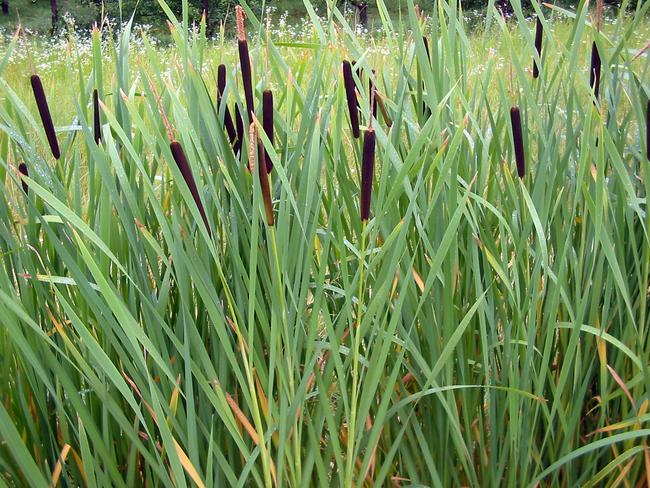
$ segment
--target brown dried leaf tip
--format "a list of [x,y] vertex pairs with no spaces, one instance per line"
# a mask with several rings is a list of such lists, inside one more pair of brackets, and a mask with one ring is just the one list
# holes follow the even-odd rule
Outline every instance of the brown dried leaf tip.
[[360,138],[359,122],[357,109],[358,103],[355,89],[355,85],[352,73],[352,68],[349,61],[345,60],[343,63],[343,78],[346,95],[350,118],[351,126],[354,138]]
[[30,80],[33,92],[44,129],[52,154],[56,160],[60,158],[60,151],[56,134],[46,97],[40,77],[37,75],[32,75]]
[[376,136],[373,128],[369,128],[365,133],[364,140],[362,160],[361,191],[360,216],[362,221],[368,221],[370,214],[370,208],[372,189],[374,171],[375,151]]
[[525,157],[523,141],[521,118],[519,107],[512,107],[510,111],[511,124],[513,139],[518,176],[523,179],[525,175]]

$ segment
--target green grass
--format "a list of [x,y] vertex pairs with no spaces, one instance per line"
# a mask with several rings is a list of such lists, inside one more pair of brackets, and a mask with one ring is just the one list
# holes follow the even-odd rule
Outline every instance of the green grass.
[[[262,90],[274,90],[275,144],[260,136],[274,164],[270,179],[276,225],[267,226],[260,184],[258,150],[249,151],[248,130],[241,158],[235,156],[223,127],[224,112],[215,110],[217,64],[229,67],[225,99],[230,111],[244,100],[236,46],[229,36],[211,42],[173,18],[172,46],[157,46],[147,34],[96,32],[90,41],[73,35],[58,41],[20,37],[2,45],[0,83],[0,485],[147,486],[233,485],[324,486],[638,486],[648,477],[650,243],[647,208],[650,174],[645,135],[650,57],[638,54],[650,36],[649,5],[607,21],[598,34],[583,3],[573,12],[544,9],[545,34],[541,78],[532,80],[533,26],[521,14],[510,24],[492,16],[470,36],[453,6],[442,0],[426,25],[417,20],[411,1],[403,25],[383,11],[383,35],[357,36],[337,12],[302,29],[265,29],[249,11],[248,23],[255,92],[256,118],[260,120]],[[362,133],[369,121],[368,75],[372,72],[392,125],[381,114],[373,122],[377,143],[370,221],[359,219],[361,141],[352,138],[340,68],[343,59],[356,60],[365,73],[357,82]],[[42,75],[63,156],[53,160],[30,90],[29,76]],[[183,144],[208,217],[209,231],[170,151],[170,136]],[[525,178],[516,177],[509,114],[514,105],[521,109],[527,165]],[[589,54],[594,38],[604,61],[600,101],[595,105],[589,86]],[[102,143],[93,142],[92,89],[97,88],[102,102]],[[24,161],[30,170],[28,196],[22,192],[17,168]],[[433,49],[429,64],[421,34]]]

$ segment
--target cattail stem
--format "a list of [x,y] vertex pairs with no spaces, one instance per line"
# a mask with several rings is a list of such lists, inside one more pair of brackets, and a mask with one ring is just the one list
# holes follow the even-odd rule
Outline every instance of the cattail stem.
[[[29,177],[29,174],[27,165],[24,162],[19,165],[18,169],[22,176]],[[21,177],[21,180],[22,188],[25,194],[29,194],[29,188],[27,182],[23,179]]]
[[[536,25],[535,44],[535,48],[539,58],[541,59],[542,46],[543,38],[543,25],[539,16],[538,15]],[[540,73],[538,64],[536,59],[534,59],[533,68],[533,78],[538,78]]]
[[101,138],[101,124],[100,113],[99,98],[97,88],[93,92],[93,105],[94,127],[94,139],[96,144],[99,145]]
[[56,160],[60,158],[60,151],[54,127],[46,97],[40,77],[37,75],[31,75],[31,85],[38,109],[46,135],[52,154]]
[[[263,93],[263,127],[264,131],[273,146],[274,141],[274,116],[273,95],[271,90],[265,90]],[[266,163],[267,173],[271,172],[273,168],[273,164],[267,152],[265,150],[264,155]]]
[[601,75],[601,68],[602,64],[600,56],[597,45],[593,41],[591,54],[590,77],[590,85],[595,97],[594,104],[598,101]]
[[[217,87],[217,108],[220,109],[226,85],[226,67],[223,63],[218,66]],[[224,111],[224,125],[231,144],[234,148],[237,135],[230,111],[226,104]]]
[[362,221],[368,221],[370,214],[370,208],[374,170],[375,150],[375,146],[376,138],[374,129],[370,128],[365,132],[362,159],[361,192],[360,217]]
[[519,107],[512,107],[510,111],[511,124],[513,139],[518,176],[523,179],[525,175],[525,157],[522,132],[521,117]]
[[357,109],[358,103],[355,88],[351,65],[346,59],[343,63],[343,77],[351,125],[354,138],[360,138],[359,122]]
[[200,199],[198,190],[189,164],[186,155],[180,142],[173,140],[170,144],[170,149],[175,162],[176,163],[195,202],[209,234],[211,234],[211,232],[207,217],[202,203]]

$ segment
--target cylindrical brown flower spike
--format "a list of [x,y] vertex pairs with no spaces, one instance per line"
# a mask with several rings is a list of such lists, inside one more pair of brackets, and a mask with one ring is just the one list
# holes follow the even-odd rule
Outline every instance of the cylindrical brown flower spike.
[[170,144],[170,149],[174,159],[194,199],[202,218],[209,233],[211,233],[210,227],[207,218],[203,205],[200,199],[198,190],[189,164],[182,146],[179,142],[174,140]]
[[[27,166],[24,162],[20,164],[18,168],[20,173],[25,176],[28,177],[29,175],[28,168]],[[26,195],[27,194],[29,193],[29,189],[28,185],[25,180],[21,180],[22,188]]]
[[99,103],[98,92],[95,88],[93,91],[93,105],[94,127],[94,137],[96,144],[99,144],[101,140],[101,129],[100,110]]
[[593,41],[591,55],[590,78],[590,85],[593,91],[596,100],[598,100],[601,75],[601,58],[597,46]]
[[241,151],[244,139],[244,124],[243,119],[241,113],[239,109],[239,106],[236,102],[235,107],[236,131],[237,138],[233,148],[235,155]]
[[[223,64],[218,65],[217,91],[217,108],[220,108],[226,85],[226,66]],[[237,135],[236,130],[228,106],[226,106],[224,113],[224,125],[231,144],[234,149],[234,145]]]
[[[535,48],[538,55],[541,59],[542,46],[543,36],[543,25],[538,15],[536,25],[535,44]],[[539,78],[539,67],[535,58],[533,66],[533,78]]]
[[[265,90],[263,93],[263,125],[264,131],[272,145],[274,142],[274,120],[273,95],[271,90]],[[265,151],[264,155],[266,162],[267,173],[270,173],[273,168],[273,164],[266,151]]]
[[519,107],[512,107],[510,111],[511,124],[517,169],[518,175],[520,178],[524,178],[525,174],[525,157],[522,132],[521,117]]
[[357,110],[358,105],[351,65],[349,61],[345,60],[343,63],[343,77],[351,125],[354,138],[360,138],[359,122]]
[[249,116],[249,122],[252,122],[254,107],[252,83],[252,76],[248,46],[244,26],[244,13],[242,7],[238,5],[235,8],[239,55],[247,111]]
[[56,160],[60,158],[60,151],[56,135],[54,126],[41,80],[38,75],[31,75],[31,85],[38,109],[46,135],[52,154]]
[[371,127],[365,132],[362,158],[361,181],[361,194],[360,215],[362,221],[367,221],[369,218],[374,169],[375,151],[375,146],[376,138],[374,129]]
[[[376,91],[373,84],[372,77],[369,77],[369,95],[371,107],[371,111],[372,117],[376,119],[377,115],[377,98]],[[376,71],[372,68],[372,76],[376,76]]]
[[267,170],[267,164],[265,156],[265,152],[261,141],[258,136],[257,140],[259,164],[257,170],[258,173],[265,211],[267,223],[270,227],[274,225],[274,217],[272,201],[270,192],[270,188]]

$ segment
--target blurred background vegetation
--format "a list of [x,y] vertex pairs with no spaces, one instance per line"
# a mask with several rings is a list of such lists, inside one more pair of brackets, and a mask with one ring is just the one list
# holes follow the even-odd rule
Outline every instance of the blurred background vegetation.
[[[45,32],[53,32],[63,27],[66,21],[73,22],[77,28],[87,28],[104,15],[115,20],[126,19],[135,11],[135,23],[150,24],[154,30],[165,31],[165,15],[156,0],[71,0],[0,0],[2,11],[0,15],[0,27],[12,30],[19,24],[32,31]],[[208,9],[208,27],[210,32],[216,31],[221,22],[228,21],[238,0],[189,0],[190,8],[190,18],[199,20],[202,12]],[[305,16],[303,0],[267,0],[264,4],[278,14],[286,13],[289,22],[299,20]],[[468,11],[479,11],[487,7],[489,0],[463,0],[462,5]],[[347,7],[352,15],[357,10],[356,6],[364,0],[338,0],[339,7]],[[376,0],[367,0],[368,8],[368,21],[371,26],[377,15]],[[407,3],[403,0],[384,0],[387,7],[394,12],[401,10]],[[179,16],[181,11],[182,0],[170,0],[169,4]],[[419,5],[424,11],[433,7],[436,0],[420,0]],[[564,6],[573,6],[578,2],[574,0],[557,0],[552,3]],[[262,7],[262,0],[249,0],[248,4],[259,11]],[[509,0],[495,0],[496,4],[505,10],[509,10]],[[313,6],[325,9],[326,0],[312,0]],[[532,9],[531,0],[524,0],[524,7]],[[609,4],[615,7],[620,1],[610,0]]]

